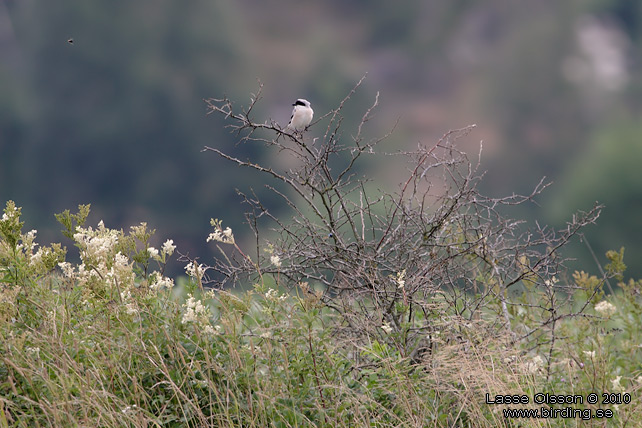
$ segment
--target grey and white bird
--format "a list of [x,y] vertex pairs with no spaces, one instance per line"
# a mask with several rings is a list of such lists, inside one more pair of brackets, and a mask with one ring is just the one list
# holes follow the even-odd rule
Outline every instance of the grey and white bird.
[[288,123],[287,128],[296,132],[303,132],[312,121],[314,112],[310,105],[310,102],[304,99],[297,99],[293,106],[294,106],[289,124]]

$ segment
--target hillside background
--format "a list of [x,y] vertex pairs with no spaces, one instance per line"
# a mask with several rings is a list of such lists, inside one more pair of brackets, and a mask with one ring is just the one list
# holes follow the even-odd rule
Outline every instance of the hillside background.
[[[240,157],[264,155],[263,148],[239,144],[218,118],[207,116],[203,99],[225,95],[245,106],[261,80],[264,94],[253,119],[287,123],[294,99],[302,97],[311,101],[318,117],[336,105],[365,73],[369,76],[346,111],[346,139],[379,90],[381,107],[368,133],[383,135],[399,120],[394,134],[381,148],[386,151],[411,149],[419,143],[432,144],[448,130],[475,123],[479,126],[462,148],[475,156],[483,139],[482,169],[487,170],[484,192],[493,195],[529,192],[544,175],[554,183],[523,217],[561,228],[576,209],[589,209],[596,200],[607,205],[599,222],[585,235],[600,258],[606,250],[625,246],[630,275],[642,277],[642,125],[639,120],[642,107],[642,3],[634,0],[539,1],[510,4],[497,0],[388,2],[384,0],[307,2],[172,0],[88,2],[84,0],[1,0],[0,13],[0,201],[13,200],[22,207],[27,229],[38,229],[40,243],[62,240],[53,214],[86,203],[92,203],[91,225],[102,218],[109,227],[126,227],[144,221],[158,230],[157,239],[173,238],[180,251],[207,260],[213,251],[205,242],[211,217],[219,218],[243,237],[243,208],[234,188],[263,190],[257,178],[201,150],[204,145],[228,149]],[[394,186],[406,174],[373,164],[365,173]],[[597,271],[585,246],[577,244],[573,251],[580,268]],[[324,133],[324,122],[309,130],[311,137]]]

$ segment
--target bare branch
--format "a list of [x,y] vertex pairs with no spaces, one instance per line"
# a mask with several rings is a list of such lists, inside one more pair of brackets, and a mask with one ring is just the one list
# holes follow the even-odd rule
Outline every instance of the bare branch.
[[[556,278],[563,272],[565,260],[559,251],[587,225],[596,222],[602,206],[597,205],[587,212],[575,214],[564,229],[557,231],[538,225],[528,228],[523,221],[508,218],[503,214],[509,207],[532,203],[549,185],[543,177],[529,194],[494,198],[483,195],[477,188],[484,175],[480,170],[482,145],[474,164],[456,146],[456,141],[469,135],[477,125],[448,131],[434,144],[420,146],[413,152],[379,153],[374,150],[390,133],[381,138],[364,143],[364,130],[379,102],[379,93],[361,118],[351,138],[340,139],[343,108],[363,82],[365,75],[336,108],[323,115],[312,124],[308,136],[319,122],[329,120],[320,144],[315,138],[289,133],[272,121],[257,124],[250,119],[261,96],[262,85],[247,109],[237,112],[228,98],[206,100],[210,113],[217,113],[229,121],[228,127],[239,136],[239,141],[265,144],[270,149],[294,154],[299,164],[293,168],[280,170],[257,161],[243,160],[212,147],[203,148],[237,165],[253,169],[266,177],[265,185],[290,212],[280,217],[255,195],[242,195],[250,210],[246,216],[257,238],[257,259],[252,264],[243,258],[223,257],[211,268],[223,276],[222,284],[240,282],[256,275],[257,265],[262,273],[277,273],[291,288],[305,282],[324,288],[323,302],[344,316],[345,325],[340,333],[357,338],[381,334],[381,323],[387,323],[405,340],[393,343],[403,354],[419,359],[427,345],[427,335],[441,330],[450,331],[452,340],[460,340],[466,322],[483,319],[488,321],[489,334],[509,334],[512,339],[535,347],[548,346],[548,354],[553,349],[560,320],[581,315],[587,303],[575,307],[563,304],[575,290],[573,284],[561,284]],[[396,192],[383,192],[357,173],[365,154],[388,156],[389,162],[403,162],[409,173]],[[269,245],[280,256],[280,266],[271,265],[270,257],[260,252],[262,225],[267,223],[274,230]],[[520,308],[537,309],[541,316],[520,323],[515,321]]]

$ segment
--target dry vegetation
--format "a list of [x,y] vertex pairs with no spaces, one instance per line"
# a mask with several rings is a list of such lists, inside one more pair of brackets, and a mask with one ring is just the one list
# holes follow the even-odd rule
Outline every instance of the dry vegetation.
[[[491,198],[478,193],[479,164],[457,149],[456,141],[472,132],[473,126],[449,132],[439,141],[408,152],[378,152],[384,138],[371,140],[362,137],[378,101],[377,97],[354,130],[344,131],[341,113],[352,92],[334,110],[318,119],[304,135],[287,133],[275,123],[255,123],[251,116],[260,91],[246,108],[237,110],[229,99],[207,101],[211,113],[224,115],[243,144],[261,144],[297,159],[296,167],[279,169],[208,146],[204,150],[265,175],[265,183],[281,202],[264,202],[250,191],[239,191],[248,207],[247,221],[256,235],[255,249],[243,248],[220,220],[213,220],[210,238],[221,251],[211,266],[181,254],[188,278],[177,283],[163,273],[176,248],[168,239],[159,250],[148,245],[153,232],[143,223],[126,232],[110,229],[101,223],[94,228],[85,226],[89,206],[56,216],[80,252],[80,263],[65,262],[66,248],[37,246],[35,232],[24,232],[20,209],[9,201],[0,222],[0,426],[129,426],[360,427],[637,426],[642,420],[638,402],[641,380],[639,352],[640,282],[623,282],[623,252],[611,252],[603,277],[566,272],[560,250],[599,215],[600,207],[573,217],[562,231],[507,218],[512,205],[532,203],[546,186],[542,181],[529,195]],[[533,401],[536,393],[588,396],[592,392],[600,394],[600,402],[572,405],[579,411],[612,410],[613,418],[507,419],[503,409],[541,409]],[[390,167],[407,169],[407,177],[393,193],[360,174],[360,163],[369,156],[388,156]],[[485,395],[516,394],[529,397],[529,405],[487,404]],[[606,297],[602,287],[609,278],[619,283],[618,293]],[[601,403],[603,392],[617,393],[621,403]],[[278,216],[270,204],[285,204],[291,212]]]

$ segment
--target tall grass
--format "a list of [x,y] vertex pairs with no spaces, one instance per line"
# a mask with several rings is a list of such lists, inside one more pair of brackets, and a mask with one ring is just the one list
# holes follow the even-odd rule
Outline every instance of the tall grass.
[[[467,320],[446,316],[435,324],[433,346],[418,362],[400,353],[399,334],[380,328],[380,333],[358,341],[342,333],[343,317],[322,302],[322,293],[311,287],[294,287],[289,294],[268,278],[243,294],[200,289],[198,278],[193,277],[180,288],[156,287],[150,280],[158,275],[132,260],[143,252],[153,255],[146,242],[139,242],[114,278],[134,278],[128,288],[106,277],[88,281],[84,272],[100,272],[100,264],[115,258],[113,251],[134,236],[99,226],[91,238],[75,235],[85,259],[77,266],[65,266],[66,275],[53,271],[45,273],[28,234],[14,229],[13,239],[3,235],[0,371],[0,426],[132,426],[357,427],[365,426],[389,427],[606,426],[635,426],[641,421],[639,401],[639,324],[640,310],[634,282],[624,286],[622,297],[612,296],[614,311],[566,320],[553,358],[550,381],[546,382],[545,365],[486,320]],[[583,422],[578,419],[506,419],[501,410],[507,406],[485,404],[486,394],[522,394],[532,398],[536,392],[587,394],[592,391],[628,392],[632,403],[616,406],[614,419]],[[114,233],[113,249],[90,250]],[[131,230],[135,236],[150,236],[139,227]],[[591,281],[590,276],[577,277],[577,282]],[[15,207],[5,209],[15,220]]]
[[[256,249],[243,248],[220,220],[212,220],[213,232],[206,238],[221,250],[211,266],[180,254],[170,239],[157,249],[149,245],[154,232],[144,222],[126,231],[111,229],[102,222],[86,227],[89,205],[55,215],[81,256],[78,263],[67,262],[63,245],[39,246],[35,230],[25,231],[20,208],[9,200],[0,221],[0,427],[510,427],[641,426],[640,390],[642,386],[641,281],[624,280],[624,252],[609,252],[602,276],[567,271],[559,250],[599,216],[600,206],[575,216],[559,232],[539,225],[530,229],[504,215],[503,207],[528,203],[547,186],[541,181],[530,195],[492,198],[481,195],[476,187],[484,174],[452,145],[475,127],[447,132],[436,145],[384,155],[408,174],[395,193],[380,190],[359,173],[360,162],[384,139],[366,140],[364,129],[378,103],[378,95],[349,140],[341,138],[342,110],[355,90],[323,118],[328,122],[321,142],[282,129],[276,124],[251,121],[260,92],[240,114],[230,100],[207,100],[210,112],[224,115],[243,143],[264,145],[296,160],[294,169],[281,169],[207,148],[222,158],[265,175],[267,186],[292,212],[281,218],[253,194],[241,194],[250,209],[246,219],[256,236]],[[177,252],[187,274],[179,278],[166,277],[165,268]],[[508,411],[568,412],[552,418],[509,416]],[[583,400],[570,405],[559,400],[577,395]],[[263,231],[270,227],[276,232],[266,239]],[[616,291],[607,296],[604,285]]]

